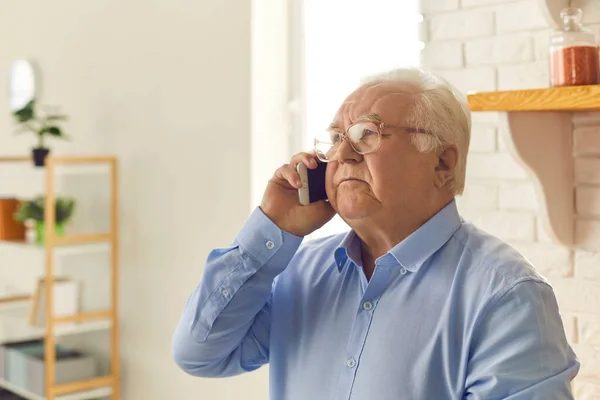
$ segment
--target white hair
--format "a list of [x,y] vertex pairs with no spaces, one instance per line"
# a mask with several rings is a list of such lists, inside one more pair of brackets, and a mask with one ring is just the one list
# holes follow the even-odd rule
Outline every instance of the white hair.
[[[419,151],[424,153],[435,151],[446,145],[455,145],[458,153],[457,163],[452,176],[446,184],[448,189],[455,195],[462,194],[465,184],[465,180],[467,156],[470,140],[471,124],[471,118],[466,96],[460,92],[451,84],[443,78],[429,71],[418,68],[399,68],[366,77],[361,83],[361,85],[386,82],[403,84],[415,89],[416,97],[412,107],[408,112],[406,123],[410,126],[431,132],[431,134],[412,133],[412,142]],[[398,110],[405,113],[407,110]]]

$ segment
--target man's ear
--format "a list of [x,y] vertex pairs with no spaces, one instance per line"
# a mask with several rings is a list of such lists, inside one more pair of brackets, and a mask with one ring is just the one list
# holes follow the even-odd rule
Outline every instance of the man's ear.
[[436,180],[435,179],[436,186],[440,187],[444,187],[453,174],[458,160],[458,151],[456,145],[445,145],[436,153],[437,157],[438,163],[435,168],[435,172]]

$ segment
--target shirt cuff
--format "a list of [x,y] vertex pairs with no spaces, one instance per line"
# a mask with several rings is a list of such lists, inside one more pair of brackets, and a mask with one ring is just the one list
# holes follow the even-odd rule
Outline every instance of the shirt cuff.
[[268,262],[284,261],[283,270],[291,258],[295,253],[302,242],[303,238],[292,234],[281,229],[267,217],[258,206],[251,214],[236,238],[236,241],[242,250],[262,265]]

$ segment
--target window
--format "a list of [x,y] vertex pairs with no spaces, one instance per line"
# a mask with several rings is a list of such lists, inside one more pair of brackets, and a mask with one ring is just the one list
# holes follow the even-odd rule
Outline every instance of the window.
[[[303,0],[304,63],[303,80],[305,82],[303,108],[304,130],[302,134],[303,150],[311,149],[315,133],[327,127],[344,98],[359,85],[364,76],[394,67],[418,65],[422,44],[419,40],[418,25],[422,18],[419,12],[419,0],[330,0],[326,1],[312,0]],[[349,228],[337,215],[332,221],[313,234],[311,238],[326,236]]]

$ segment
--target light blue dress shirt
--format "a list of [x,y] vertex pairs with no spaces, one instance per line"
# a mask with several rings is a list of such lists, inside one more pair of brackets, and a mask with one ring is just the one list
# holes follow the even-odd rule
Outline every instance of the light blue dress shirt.
[[453,200],[424,225],[377,260],[375,270],[369,282],[362,271],[359,240],[353,232],[302,243],[302,239],[281,230],[256,208],[231,246],[212,251],[208,257],[202,281],[190,297],[173,337],[173,358],[188,374],[205,377],[226,377],[254,370],[269,362],[270,368],[270,399],[275,400],[424,400],[469,399],[547,400],[572,399],[570,380],[577,374],[580,364],[567,341],[552,288],[520,254],[504,243],[463,221]]

